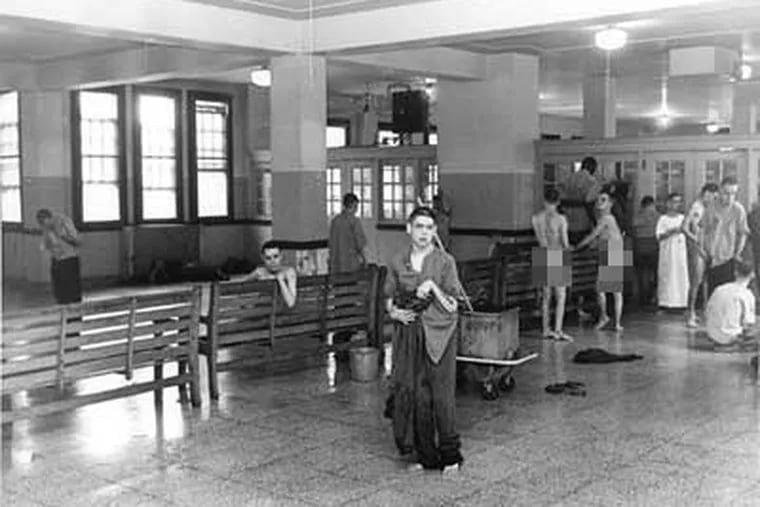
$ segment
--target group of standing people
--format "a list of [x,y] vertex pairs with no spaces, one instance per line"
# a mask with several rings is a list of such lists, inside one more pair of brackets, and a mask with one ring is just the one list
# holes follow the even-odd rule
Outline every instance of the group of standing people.
[[[572,337],[563,330],[568,287],[572,284],[572,261],[568,253],[572,250],[579,250],[594,244],[598,248],[599,264],[596,286],[599,315],[596,325],[596,329],[603,329],[611,323],[616,331],[622,331],[623,293],[624,270],[626,262],[623,235],[623,219],[625,211],[618,194],[628,188],[621,183],[605,183],[596,175],[597,163],[593,157],[585,157],[579,170],[571,174],[563,189],[564,198],[558,190],[551,188],[544,193],[544,208],[532,217],[532,226],[539,245],[532,257],[534,282],[543,288],[542,309],[542,331],[545,338],[572,342]],[[614,305],[613,321],[607,313],[607,297],[610,293],[613,297]],[[552,329],[551,323],[551,305],[552,295],[555,299],[555,321]],[[559,211],[560,205],[564,208],[566,215]]]

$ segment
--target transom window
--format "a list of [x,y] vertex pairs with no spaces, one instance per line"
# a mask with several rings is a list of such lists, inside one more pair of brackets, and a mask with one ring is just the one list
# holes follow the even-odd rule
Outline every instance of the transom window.
[[723,179],[730,176],[736,178],[737,176],[737,164],[736,160],[728,159],[719,159],[717,160],[708,160],[705,164],[705,183],[713,183],[720,184]]
[[389,220],[405,220],[417,205],[416,181],[415,174],[417,167],[414,163],[383,162],[381,171],[382,185],[382,218]]
[[352,168],[352,191],[360,200],[359,205],[358,216],[362,218],[372,218],[373,201],[372,196],[372,176],[373,168],[367,164],[360,166],[356,166]]
[[19,136],[18,94],[14,92],[0,93],[0,198],[2,217],[2,222],[9,223],[22,223],[21,182]]
[[328,167],[326,173],[326,208],[328,217],[334,216],[340,213],[342,208],[341,167]]
[[121,220],[121,181],[120,170],[121,166],[119,96],[116,92],[90,91],[78,92],[78,124],[79,143],[76,147],[80,171],[79,186],[81,210],[81,221],[85,223],[112,222]]
[[656,187],[655,189],[657,202],[662,203],[666,202],[668,197],[672,193],[677,193],[684,194],[685,186],[685,162],[677,160],[671,161],[657,161],[655,165],[656,181]]
[[137,159],[140,165],[138,173],[140,185],[141,219],[146,220],[177,219],[179,215],[177,145],[177,99],[171,96],[142,93],[138,95],[139,155]]
[[192,98],[192,122],[194,126],[194,145],[191,149],[195,165],[194,169],[196,177],[197,216],[201,218],[214,217],[228,217],[230,213],[231,154],[230,145],[230,105],[228,100],[213,100],[202,98]]

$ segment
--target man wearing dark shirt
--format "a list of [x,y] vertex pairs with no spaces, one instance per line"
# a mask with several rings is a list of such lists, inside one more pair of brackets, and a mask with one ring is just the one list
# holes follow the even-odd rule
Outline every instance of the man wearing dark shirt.
[[329,245],[330,273],[351,272],[361,269],[366,263],[366,240],[360,220],[356,216],[358,208],[359,200],[355,194],[349,193],[343,197],[343,211],[333,219],[330,226]]

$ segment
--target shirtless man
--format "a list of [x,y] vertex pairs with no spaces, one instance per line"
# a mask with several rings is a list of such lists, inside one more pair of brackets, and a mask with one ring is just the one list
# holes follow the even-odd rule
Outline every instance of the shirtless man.
[[297,277],[295,269],[289,266],[282,266],[281,261],[281,252],[279,247],[272,241],[267,241],[262,246],[261,250],[264,261],[264,265],[258,267],[253,271],[242,279],[242,281],[257,280],[276,280],[284,301],[288,307],[292,307],[296,304],[297,288]]
[[612,205],[612,196],[605,191],[599,194],[596,207],[599,214],[598,222],[593,231],[576,246],[576,250],[582,249],[595,240],[599,239],[599,265],[597,281],[597,288],[600,310],[600,316],[596,328],[602,330],[610,321],[607,311],[606,298],[607,293],[612,293],[614,298],[615,324],[615,330],[619,332],[623,330],[621,323],[623,304],[623,279],[625,263],[625,253],[622,233],[611,211]]
[[[542,319],[544,337],[558,340],[573,341],[563,330],[566,296],[566,288],[572,281],[571,266],[566,266],[563,257],[564,252],[569,249],[568,232],[568,222],[564,215],[560,214],[557,209],[560,201],[559,192],[555,189],[548,189],[544,196],[544,209],[532,217],[532,225],[541,249],[535,252],[533,262],[534,272],[540,277],[543,288]],[[556,300],[554,332],[550,330],[550,305],[552,293],[553,288]]]
[[696,313],[696,302],[700,289],[703,288],[703,299],[706,306],[707,298],[707,285],[704,281],[706,271],[709,260],[705,238],[705,213],[712,207],[719,190],[718,186],[714,183],[707,183],[702,187],[700,195],[692,205],[683,223],[682,230],[687,240],[687,247],[689,278],[688,311],[687,326],[693,328],[698,327],[698,321]]

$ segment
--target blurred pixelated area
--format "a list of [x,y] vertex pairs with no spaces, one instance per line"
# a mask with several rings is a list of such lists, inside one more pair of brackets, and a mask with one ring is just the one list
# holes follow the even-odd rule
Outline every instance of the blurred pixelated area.
[[536,247],[532,249],[531,274],[532,278],[532,282],[535,287],[565,287],[572,285],[572,252],[569,250],[563,250],[549,249]]
[[633,265],[633,252],[625,247],[619,242],[607,242],[600,245],[599,256],[597,288],[598,292],[624,292],[624,287],[625,271]]

